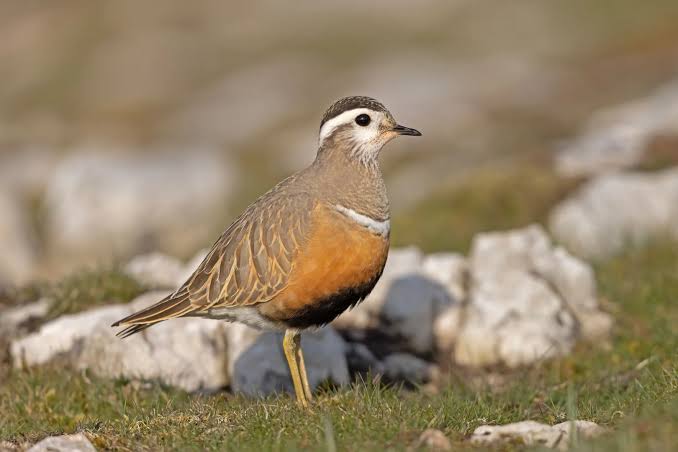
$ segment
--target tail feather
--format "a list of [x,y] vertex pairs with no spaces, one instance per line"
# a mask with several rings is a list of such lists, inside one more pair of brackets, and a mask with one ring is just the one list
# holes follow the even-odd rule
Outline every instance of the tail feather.
[[190,302],[188,291],[184,289],[185,290],[172,294],[151,306],[113,323],[111,327],[124,326],[128,326],[115,335],[124,338],[143,330],[157,323],[173,318],[180,317],[194,310],[194,306]]
[[149,327],[153,325],[154,324],[135,324],[137,325],[132,325],[125,328],[116,334],[116,336],[120,337],[122,339],[126,338]]

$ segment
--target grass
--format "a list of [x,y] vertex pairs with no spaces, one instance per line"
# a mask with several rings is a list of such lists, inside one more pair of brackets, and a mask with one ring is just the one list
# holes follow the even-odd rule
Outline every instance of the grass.
[[[470,447],[466,440],[477,426],[531,419],[552,424],[574,417],[591,420],[611,428],[613,432],[595,441],[579,441],[575,450],[661,451],[678,442],[678,336],[674,330],[678,322],[678,247],[675,242],[663,241],[628,250],[625,254],[596,265],[603,305],[615,315],[616,325],[609,344],[581,344],[570,357],[551,361],[505,376],[500,389],[453,375],[441,384],[437,394],[423,389],[413,391],[358,381],[350,387],[320,391],[312,412],[301,411],[287,394],[258,400],[228,394],[194,395],[156,384],[104,379],[55,365],[25,370],[6,370],[0,388],[0,438],[27,445],[48,435],[84,431],[99,449],[128,450],[350,450],[406,450],[426,427],[441,429],[458,449]],[[414,236],[408,218],[396,221],[397,232],[428,249],[466,249],[472,231],[520,225],[544,217],[548,205],[569,189],[567,185],[528,169],[515,180],[504,174],[485,175],[475,190],[465,186],[415,208],[415,214],[432,220],[433,226],[423,226],[423,236]],[[131,298],[142,289],[116,271],[84,273],[67,279],[50,290],[57,300],[52,314],[76,311],[95,304]],[[503,446],[500,450],[520,450],[521,444]],[[466,214],[449,212],[452,205],[459,207]]]
[[532,166],[527,165],[520,167],[493,167],[476,172],[464,182],[450,190],[439,193],[394,218],[392,227],[395,246],[415,244],[430,252],[440,250],[467,251],[472,238],[477,233],[483,231],[521,227],[534,222],[544,222],[552,207],[578,186],[578,181],[559,178],[552,172],[536,165]]
[[121,380],[105,380],[55,366],[13,372],[0,387],[0,437],[20,443],[35,441],[46,435],[78,431],[85,431],[98,448],[125,450],[187,449],[264,450],[325,449],[329,436],[340,450],[381,450],[386,445],[400,451],[413,442],[421,431],[430,427],[441,429],[460,447],[476,426],[486,423],[506,423],[528,418],[554,424],[568,419],[570,391],[576,392],[576,416],[613,427],[616,433],[594,442],[581,443],[580,450],[662,450],[678,437],[678,362],[676,358],[678,339],[671,327],[678,324],[678,309],[673,298],[678,291],[678,252],[675,244],[669,242],[631,251],[598,267],[602,295],[614,301],[617,323],[611,349],[583,346],[568,358],[546,363],[511,376],[508,385],[499,391],[469,385],[452,377],[438,394],[358,383],[352,387],[321,393],[311,414],[299,410],[290,398],[284,395],[256,401],[226,394],[196,396],[157,385],[141,385]]
[[49,311],[48,319],[55,318],[62,315],[74,313],[100,305],[128,302],[145,291],[144,287],[134,279],[116,267],[102,269],[86,270],[72,274],[56,284],[46,286],[43,290],[44,295],[52,300]]
[[9,288],[0,291],[0,308],[14,306],[28,303],[43,297],[50,299],[50,306],[48,314],[42,322],[67,314],[71,314],[102,305],[128,302],[145,291],[147,289],[133,278],[124,273],[119,267],[112,267],[82,270],[72,274],[55,283],[35,282],[25,287]]

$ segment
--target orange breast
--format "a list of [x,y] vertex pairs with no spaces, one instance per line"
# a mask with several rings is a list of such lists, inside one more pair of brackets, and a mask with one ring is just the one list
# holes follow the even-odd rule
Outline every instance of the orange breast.
[[321,206],[314,211],[313,224],[307,245],[297,256],[294,262],[287,287],[277,296],[260,307],[260,313],[274,320],[295,324],[290,319],[303,316],[312,317],[318,321],[309,323],[326,323],[368,293],[380,275],[386,262],[389,244],[388,238],[377,235],[338,212],[330,208]]

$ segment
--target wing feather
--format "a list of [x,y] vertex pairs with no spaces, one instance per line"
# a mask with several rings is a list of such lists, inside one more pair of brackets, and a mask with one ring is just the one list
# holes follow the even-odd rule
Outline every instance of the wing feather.
[[191,303],[199,312],[212,307],[231,307],[251,305],[267,301],[283,290],[288,280],[294,258],[303,246],[309,231],[311,220],[312,200],[308,195],[300,194],[277,199],[262,206],[257,209],[249,210],[221,237],[210,254],[200,266],[194,275],[185,285],[188,290]]
[[286,183],[292,183],[291,179],[282,183],[249,207],[221,236],[190,278],[174,293],[152,306],[116,322],[114,326],[123,325],[128,327],[118,333],[126,337],[156,323],[172,318],[204,312],[212,307],[232,307],[252,305],[268,301],[285,288],[291,273],[294,259],[306,243],[310,232],[312,211],[316,201],[305,192],[284,193]]

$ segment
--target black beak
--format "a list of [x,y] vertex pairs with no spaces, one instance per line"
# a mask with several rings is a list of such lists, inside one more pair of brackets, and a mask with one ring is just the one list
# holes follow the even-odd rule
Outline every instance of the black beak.
[[392,130],[400,135],[415,136],[420,136],[422,135],[418,130],[400,125],[396,125]]

